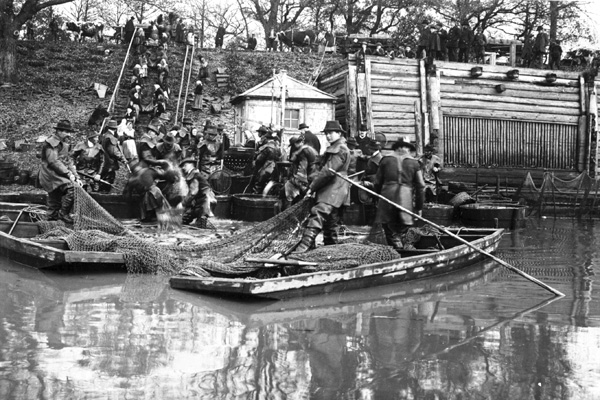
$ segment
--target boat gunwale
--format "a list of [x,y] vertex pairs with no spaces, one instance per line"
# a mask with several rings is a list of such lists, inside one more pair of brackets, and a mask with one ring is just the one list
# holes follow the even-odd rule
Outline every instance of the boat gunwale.
[[[366,264],[342,270],[309,272],[305,273],[282,277],[259,279],[211,277],[200,277],[176,275],[169,279],[170,286],[176,289],[193,290],[187,284],[187,287],[179,286],[176,282],[195,282],[203,286],[195,289],[206,293],[236,294],[242,295],[259,296],[277,292],[279,291],[260,291],[260,286],[265,284],[276,285],[308,277],[319,277],[327,275],[331,275],[330,279],[325,280],[318,285],[322,286],[365,278],[370,278],[421,267],[426,263],[418,262],[442,255],[442,260],[436,262],[447,262],[450,255],[469,249],[471,252],[464,252],[463,256],[473,253],[478,252],[463,243],[451,248],[428,254],[420,254],[388,261]],[[460,231],[491,232],[469,243],[476,245],[483,250],[498,242],[506,229],[500,228],[496,229],[490,228],[459,228]],[[352,278],[339,279],[342,274],[348,274],[353,275],[357,272],[377,267],[388,268],[366,276],[356,276]],[[415,262],[416,265],[406,268],[398,269],[391,266],[399,262]],[[289,290],[301,290],[313,285],[308,285],[303,287],[289,288],[282,288],[279,292]],[[215,284],[219,285],[222,290],[215,290]],[[242,289],[234,291],[230,289],[240,288]]]

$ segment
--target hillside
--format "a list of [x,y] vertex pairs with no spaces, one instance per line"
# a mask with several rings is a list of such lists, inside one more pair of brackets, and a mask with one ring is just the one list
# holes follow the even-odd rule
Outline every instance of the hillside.
[[[0,139],[6,139],[7,150],[0,151],[0,157],[15,162],[18,170],[38,171],[39,160],[36,156],[39,152],[39,145],[34,142],[41,136],[51,134],[58,120],[65,118],[69,119],[77,131],[74,142],[84,139],[90,129],[87,122],[95,107],[101,104],[107,107],[127,50],[121,46],[110,44],[63,42],[56,43],[19,41],[18,46],[19,83],[12,87],[0,87]],[[229,87],[217,88],[213,81],[207,86],[204,96],[212,102],[221,102],[269,78],[275,69],[286,69],[292,77],[307,82],[319,64],[324,68],[341,60],[336,56],[327,55],[322,62],[318,55],[295,53],[239,52],[206,50],[201,52],[208,61],[211,74],[218,68],[227,70],[231,77]],[[171,68],[171,81],[172,99],[168,107],[174,112],[176,106],[185,48],[175,47],[168,50],[168,61]],[[202,112],[186,111],[186,115],[192,118],[197,126],[203,126],[206,118],[231,128],[233,113],[227,110],[220,115],[208,115],[209,107]],[[104,99],[100,99],[94,87],[95,82],[107,85],[109,89]],[[14,143],[20,140],[33,144],[24,151],[15,151]],[[30,190],[22,186],[6,187],[8,182],[4,179],[2,190]],[[125,101],[126,89],[120,93],[123,100],[117,99],[117,106]],[[197,60],[193,73],[197,71]]]

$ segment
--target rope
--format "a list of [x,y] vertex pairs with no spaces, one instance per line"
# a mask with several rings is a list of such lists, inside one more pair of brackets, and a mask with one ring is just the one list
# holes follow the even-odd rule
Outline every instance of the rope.
[[179,93],[177,104],[175,117],[175,121],[179,120],[178,119],[179,106],[180,104],[181,96],[183,88],[183,84],[185,77],[185,71],[186,67],[189,48],[189,45],[186,45],[186,51],[184,60],[184,64],[182,70],[182,75]]

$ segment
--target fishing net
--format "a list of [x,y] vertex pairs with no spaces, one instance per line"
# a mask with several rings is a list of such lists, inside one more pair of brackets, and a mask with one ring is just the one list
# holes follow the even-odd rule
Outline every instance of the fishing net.
[[302,232],[301,225],[308,215],[310,208],[310,200],[306,199],[268,220],[257,224],[247,230],[210,243],[175,245],[157,245],[155,241],[137,237],[133,232],[129,231],[103,208],[83,189],[75,186],[74,222],[73,229],[69,229],[62,221],[37,221],[41,233],[37,238],[59,237],[66,241],[71,251],[116,252],[123,254],[128,272],[137,273],[173,274],[185,271],[193,275],[204,276],[209,271],[215,274],[227,275],[234,274],[248,274],[261,268],[262,266],[245,262],[244,258],[251,254],[266,258],[289,252],[298,243]]
[[579,176],[571,180],[564,180],[557,178],[552,172],[548,172],[543,175],[543,180],[539,188],[534,182],[532,176],[528,173],[516,194],[516,198],[521,202],[525,202],[536,212],[540,214],[546,214],[560,211],[563,216],[565,210],[572,210],[574,216],[578,216],[595,213],[599,198],[600,181],[599,178],[591,178],[587,172],[582,172]]
[[393,248],[389,246],[373,244],[347,243],[320,247],[312,251],[290,255],[289,258],[296,260],[318,263],[316,266],[303,266],[300,272],[307,272],[345,269],[367,264],[389,261],[400,258],[400,255]]

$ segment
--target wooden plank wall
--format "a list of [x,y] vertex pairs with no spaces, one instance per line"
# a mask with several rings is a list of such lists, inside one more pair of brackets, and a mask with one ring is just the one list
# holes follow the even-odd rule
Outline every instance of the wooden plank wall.
[[348,123],[347,116],[348,112],[347,101],[348,103],[347,94],[348,89],[347,86],[349,65],[347,61],[344,61],[322,72],[319,78],[318,84],[318,88],[337,97],[337,101],[335,107],[335,119],[340,122],[344,129],[348,130]]
[[[585,89],[577,73],[569,72],[519,68],[519,78],[513,81],[506,76],[511,67],[482,65],[483,73],[479,78],[471,78],[470,71],[475,65],[462,63],[436,62],[440,86],[440,107],[443,115],[442,144],[444,161],[455,166],[512,167],[541,168],[564,170],[582,170],[586,168],[587,146],[589,146],[585,121]],[[557,81],[549,85],[545,79],[547,73],[556,73]],[[496,90],[496,85],[503,85],[505,90],[500,93]]]
[[384,133],[389,144],[402,137],[409,141],[417,141],[417,121],[421,119],[415,117],[420,114],[422,98],[421,87],[422,85],[419,72],[419,65],[416,60],[400,59],[392,60],[381,57],[369,57],[370,65],[370,76],[366,79],[370,81],[372,118],[371,123],[375,133]]

